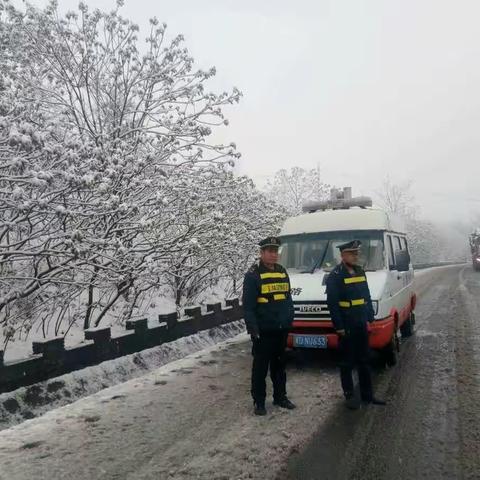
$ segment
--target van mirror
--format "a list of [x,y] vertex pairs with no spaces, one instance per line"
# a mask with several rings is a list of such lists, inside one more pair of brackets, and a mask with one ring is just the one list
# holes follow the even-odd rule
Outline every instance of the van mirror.
[[408,271],[409,269],[410,260],[410,256],[407,250],[397,250],[395,253],[395,269],[398,271]]

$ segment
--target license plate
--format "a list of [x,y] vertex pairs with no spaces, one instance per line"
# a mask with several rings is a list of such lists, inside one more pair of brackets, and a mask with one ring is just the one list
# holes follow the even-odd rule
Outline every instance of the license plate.
[[293,347],[312,348],[318,348],[323,349],[327,348],[327,337],[318,335],[293,335]]

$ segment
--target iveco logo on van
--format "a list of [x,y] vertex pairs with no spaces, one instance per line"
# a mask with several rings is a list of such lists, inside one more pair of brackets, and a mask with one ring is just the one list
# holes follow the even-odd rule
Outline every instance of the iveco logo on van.
[[299,305],[295,308],[301,313],[321,313],[322,311],[322,305]]

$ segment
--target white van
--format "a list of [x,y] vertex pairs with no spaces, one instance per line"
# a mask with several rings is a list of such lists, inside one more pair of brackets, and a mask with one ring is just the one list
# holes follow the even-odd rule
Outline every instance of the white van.
[[286,220],[280,233],[282,243],[279,262],[287,269],[291,282],[291,289],[295,310],[293,329],[289,337],[288,346],[292,348],[337,348],[338,337],[331,321],[326,300],[326,279],[329,273],[341,260],[337,246],[354,239],[361,240],[360,261],[366,273],[376,319],[369,327],[369,341],[371,348],[381,350],[388,365],[395,365],[398,346],[397,330],[404,336],[411,335],[415,321],[414,312],[416,297],[412,286],[414,274],[410,258],[404,225],[400,220],[380,209],[371,207],[371,200],[365,197],[351,198],[349,189],[344,189],[344,198],[339,198],[339,192],[333,191],[338,196],[329,202],[303,207],[309,212]]

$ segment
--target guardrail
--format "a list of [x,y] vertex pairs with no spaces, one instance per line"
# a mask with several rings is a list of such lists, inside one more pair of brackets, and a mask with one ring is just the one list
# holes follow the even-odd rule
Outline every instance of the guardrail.
[[414,264],[413,266],[414,270],[418,270],[442,266],[457,265],[461,265],[466,263],[468,262],[460,262],[456,261],[458,262],[440,262],[432,263]]
[[126,321],[126,330],[131,331],[117,337],[112,337],[110,327],[106,327],[86,330],[84,334],[88,344],[65,349],[64,338],[60,337],[38,341],[32,343],[33,355],[26,359],[4,363],[4,352],[0,349],[0,393],[11,391],[22,386],[26,386],[109,360],[130,354],[203,331],[239,320],[243,318],[243,309],[238,298],[225,300],[225,307],[220,303],[206,304],[206,313],[202,313],[201,306],[188,307],[184,308],[185,318],[179,319],[176,312],[158,316],[158,324],[149,329],[147,318]]

